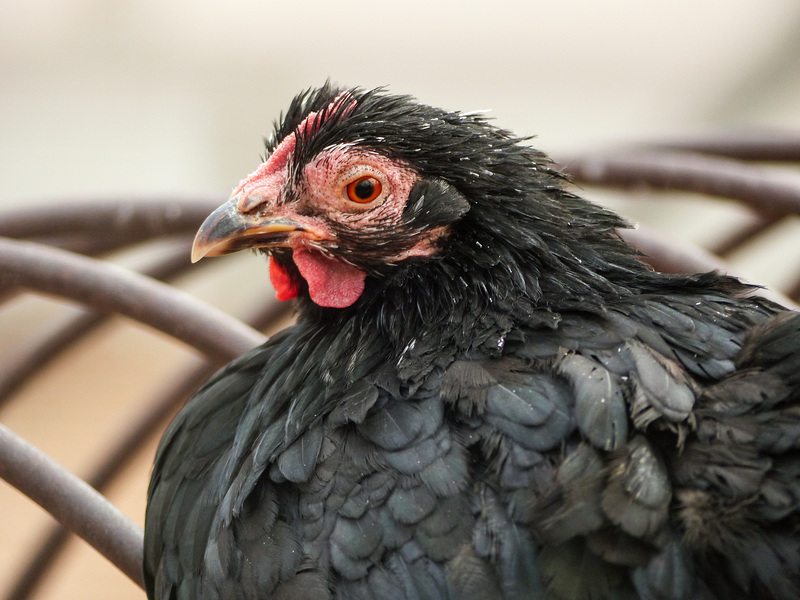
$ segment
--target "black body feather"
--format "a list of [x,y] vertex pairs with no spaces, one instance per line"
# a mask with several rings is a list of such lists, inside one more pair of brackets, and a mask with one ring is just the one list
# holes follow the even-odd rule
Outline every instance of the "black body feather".
[[[314,133],[298,137],[293,170],[336,143],[363,145],[414,167],[425,184],[407,204],[402,234],[412,236],[430,226],[451,226],[438,256],[387,264],[353,232],[339,254],[370,273],[363,296],[349,309],[322,308],[300,295],[298,323],[224,368],[193,397],[167,430],[158,452],[149,493],[144,566],[149,598],[400,599],[796,599],[800,592],[800,315],[783,311],[735,280],[713,273],[690,276],[666,275],[648,270],[616,234],[620,218],[569,193],[545,156],[482,119],[419,105],[408,97],[354,90],[357,107],[339,115],[321,114]],[[312,111],[324,114],[340,91],[327,86],[297,97],[276,130],[269,152]],[[278,250],[274,256],[292,273],[290,258]],[[403,248],[399,233],[386,244]]]

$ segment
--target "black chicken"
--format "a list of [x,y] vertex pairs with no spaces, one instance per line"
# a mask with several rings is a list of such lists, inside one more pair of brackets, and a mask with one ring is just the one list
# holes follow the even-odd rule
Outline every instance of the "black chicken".
[[603,599],[798,599],[800,589],[800,314],[782,310],[736,280],[714,273],[688,276],[653,273],[618,236],[621,218],[564,190],[564,179],[542,154],[476,115],[447,112],[379,91],[343,90],[327,85],[295,97],[268,145],[268,158],[203,225],[195,241],[194,259],[253,247],[271,255],[270,274],[280,299],[297,298],[298,322],[218,372],[188,403],[167,430],[157,454],[147,509],[144,568],[149,597],[160,599]]

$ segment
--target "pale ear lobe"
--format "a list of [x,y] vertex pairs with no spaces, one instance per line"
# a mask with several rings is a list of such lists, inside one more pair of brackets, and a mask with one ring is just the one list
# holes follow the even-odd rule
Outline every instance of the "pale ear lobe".
[[404,212],[404,218],[417,224],[424,224],[432,227],[448,225],[457,221],[470,210],[471,206],[465,197],[452,185],[441,179],[425,179],[415,183],[410,193]]

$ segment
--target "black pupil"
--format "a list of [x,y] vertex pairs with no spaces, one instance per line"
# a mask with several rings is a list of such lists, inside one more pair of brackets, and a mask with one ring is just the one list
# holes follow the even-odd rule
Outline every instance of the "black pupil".
[[364,200],[370,198],[374,192],[375,186],[371,179],[364,179],[358,182],[357,182],[354,188],[354,192],[357,198]]

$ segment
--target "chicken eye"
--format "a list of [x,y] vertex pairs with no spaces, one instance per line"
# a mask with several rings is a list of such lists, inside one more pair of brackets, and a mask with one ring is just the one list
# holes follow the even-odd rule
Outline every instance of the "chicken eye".
[[382,186],[379,180],[371,176],[363,176],[346,185],[346,190],[347,196],[351,201],[359,203],[366,203],[371,202],[379,196],[382,190]]

